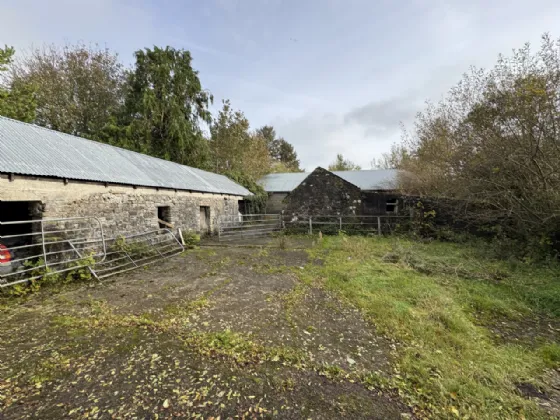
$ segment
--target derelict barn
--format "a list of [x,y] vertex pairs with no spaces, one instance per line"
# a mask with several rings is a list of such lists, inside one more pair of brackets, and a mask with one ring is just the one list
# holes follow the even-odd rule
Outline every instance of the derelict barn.
[[[215,231],[220,214],[238,216],[238,202],[251,193],[224,176],[197,169],[89,140],[9,119],[0,116],[0,222],[17,221],[46,218],[64,218],[80,216],[94,217],[100,220],[107,234],[112,236],[170,226],[205,234]],[[1,226],[1,235],[26,233],[8,231],[32,225],[14,225],[6,224]]]
[[267,213],[279,213],[283,211],[289,215],[301,216],[338,215],[397,215],[403,211],[402,202],[396,189],[398,170],[329,171],[319,167],[310,173],[285,173],[269,174],[262,179],[261,183],[269,196],[267,207]]

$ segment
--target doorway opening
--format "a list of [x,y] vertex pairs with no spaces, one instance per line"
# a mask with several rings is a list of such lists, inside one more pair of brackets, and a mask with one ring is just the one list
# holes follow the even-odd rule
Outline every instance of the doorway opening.
[[206,235],[210,234],[211,223],[210,220],[210,207],[208,206],[200,206],[200,234],[202,235]]
[[165,228],[170,228],[171,226],[170,206],[159,206],[157,215],[158,217],[158,225],[160,229]]
[[0,201],[0,222],[14,222],[19,221],[23,223],[11,224],[4,224],[0,225],[0,241],[6,246],[16,246],[28,244],[32,242],[33,237],[32,233],[36,232],[41,227],[36,223],[28,223],[27,221],[42,219],[42,207],[40,202],[32,201]]

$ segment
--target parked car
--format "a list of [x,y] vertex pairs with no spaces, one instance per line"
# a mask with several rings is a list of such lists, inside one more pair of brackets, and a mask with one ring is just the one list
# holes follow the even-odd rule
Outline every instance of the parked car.
[[[11,273],[13,269],[12,264],[13,255],[9,248],[0,242],[0,275]],[[0,283],[2,280],[0,277]]]
[[21,237],[5,237],[0,239],[0,284],[10,282],[17,279],[15,273],[21,271],[25,271],[25,261],[30,260],[32,261],[37,255],[37,248],[27,246],[30,245],[25,236],[23,240]]

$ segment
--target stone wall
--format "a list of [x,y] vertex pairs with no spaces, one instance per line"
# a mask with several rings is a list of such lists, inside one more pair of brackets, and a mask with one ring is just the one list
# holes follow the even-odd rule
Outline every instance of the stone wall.
[[322,168],[317,168],[297,187],[286,197],[286,213],[292,215],[300,217],[311,215],[360,215],[362,210],[361,197],[361,192],[358,187],[346,181],[334,174]]
[[[53,218],[83,216],[95,216],[101,220],[109,236],[127,233],[140,232],[158,228],[158,206],[169,206],[170,221],[175,227],[185,230],[200,231],[200,206],[210,207],[210,222],[212,231],[216,231],[218,218],[222,214],[238,215],[238,201],[243,197],[218,194],[212,194],[174,190],[127,186],[77,181],[65,181],[60,179],[35,177],[15,176],[10,177],[0,174],[0,201],[35,201],[41,203],[44,218]],[[22,214],[22,220],[28,219],[28,214]]]

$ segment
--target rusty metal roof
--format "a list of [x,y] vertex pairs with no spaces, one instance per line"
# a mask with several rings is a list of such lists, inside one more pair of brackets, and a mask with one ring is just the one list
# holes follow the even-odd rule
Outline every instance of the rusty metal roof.
[[112,146],[3,117],[0,117],[0,172],[70,179],[173,189],[244,196],[251,194],[248,190],[224,176]]
[[[381,191],[394,190],[397,185],[397,178],[399,171],[394,169],[386,170],[367,170],[345,171],[330,171],[334,174],[365,191]],[[301,172],[299,173],[277,173],[269,174],[262,178],[259,182],[267,192],[290,192],[294,189],[306,178],[310,175],[310,172]]]

